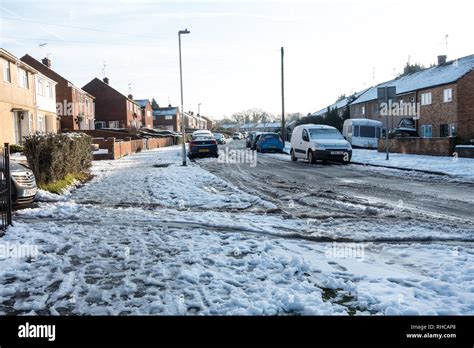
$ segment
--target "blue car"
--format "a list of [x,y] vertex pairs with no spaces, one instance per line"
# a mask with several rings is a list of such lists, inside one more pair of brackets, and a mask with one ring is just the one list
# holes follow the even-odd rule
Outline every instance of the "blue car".
[[278,133],[273,133],[267,132],[269,133],[262,133],[259,138],[256,144],[256,148],[258,152],[278,152],[282,153],[284,148],[284,145]]

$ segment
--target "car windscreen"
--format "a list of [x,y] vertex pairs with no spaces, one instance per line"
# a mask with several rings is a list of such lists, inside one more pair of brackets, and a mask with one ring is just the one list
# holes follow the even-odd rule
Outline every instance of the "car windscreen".
[[360,137],[371,138],[375,138],[376,136],[376,128],[372,126],[360,126]]
[[312,128],[314,129],[309,129],[309,132],[311,139],[333,139],[337,140],[344,139],[343,137],[338,130],[334,129],[320,129]]
[[222,134],[214,134],[214,138],[218,139],[222,138]]
[[278,134],[266,134],[262,135],[262,138],[265,139],[274,139],[278,140],[279,138]]

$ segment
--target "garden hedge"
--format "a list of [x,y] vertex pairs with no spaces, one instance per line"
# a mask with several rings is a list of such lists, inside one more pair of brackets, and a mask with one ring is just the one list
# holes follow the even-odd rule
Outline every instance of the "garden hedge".
[[92,158],[91,147],[91,137],[82,133],[66,133],[58,134],[50,133],[46,134],[38,133],[26,137],[24,144],[24,155],[27,157],[28,163],[35,175],[37,182],[41,184],[48,184],[59,180],[63,180],[68,174],[82,173],[88,171],[91,165]]

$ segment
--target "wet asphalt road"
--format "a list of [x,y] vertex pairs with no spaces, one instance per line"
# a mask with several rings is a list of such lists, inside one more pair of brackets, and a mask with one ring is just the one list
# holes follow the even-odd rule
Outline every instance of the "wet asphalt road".
[[[256,167],[245,163],[223,163],[213,160],[196,160],[202,167],[234,184],[244,191],[257,195],[277,205],[281,213],[298,218],[307,218],[327,216],[337,217],[349,215],[343,205],[351,205],[365,207],[357,214],[352,214],[353,219],[366,218],[376,221],[379,217],[373,212],[382,210],[394,218],[436,222],[453,226],[474,227],[474,183],[458,182],[446,177],[413,172],[406,172],[391,170],[382,170],[355,164],[345,166],[335,163],[310,165],[305,161],[291,162],[288,155],[258,154]],[[221,146],[220,151],[231,150],[245,151],[245,140],[229,142],[225,147]]]

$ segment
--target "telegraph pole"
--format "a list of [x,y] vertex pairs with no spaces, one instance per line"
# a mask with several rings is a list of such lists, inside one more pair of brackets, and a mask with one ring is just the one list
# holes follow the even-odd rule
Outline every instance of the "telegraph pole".
[[284,147],[285,146],[286,138],[286,133],[285,116],[285,112],[284,91],[284,49],[285,48],[281,47],[281,83],[282,103],[282,111],[281,128],[281,132],[283,143]]

